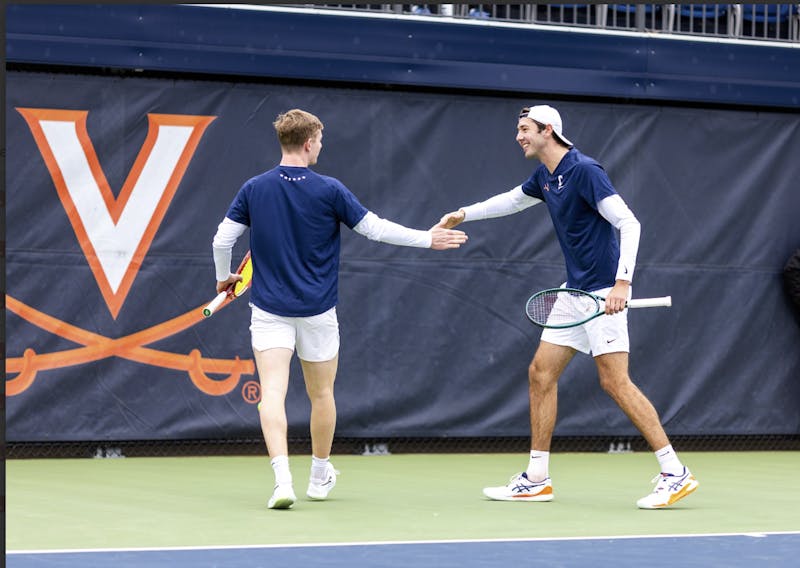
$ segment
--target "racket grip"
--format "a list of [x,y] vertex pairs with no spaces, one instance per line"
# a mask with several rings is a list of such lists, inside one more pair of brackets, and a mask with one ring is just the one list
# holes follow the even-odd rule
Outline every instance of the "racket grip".
[[228,294],[227,290],[218,294],[203,310],[203,316],[207,317],[211,316],[222,304],[225,300]]
[[670,307],[672,304],[671,296],[666,296],[664,297],[652,298],[632,299],[627,302],[627,308],[633,308],[658,307]]

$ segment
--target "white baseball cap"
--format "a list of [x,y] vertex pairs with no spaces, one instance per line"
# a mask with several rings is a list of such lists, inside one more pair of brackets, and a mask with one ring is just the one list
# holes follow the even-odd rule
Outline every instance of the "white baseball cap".
[[554,108],[548,105],[538,105],[528,108],[523,108],[519,115],[519,118],[529,118],[541,124],[547,125],[551,125],[554,133],[557,138],[570,147],[574,146],[572,142],[565,137],[562,132],[562,121],[559,112]]

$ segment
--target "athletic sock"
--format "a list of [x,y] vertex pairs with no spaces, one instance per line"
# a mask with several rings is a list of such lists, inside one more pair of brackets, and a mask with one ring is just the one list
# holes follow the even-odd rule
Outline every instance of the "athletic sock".
[[331,458],[318,458],[312,455],[311,475],[311,479],[317,481],[325,481],[326,477],[327,469],[327,465]]
[[542,481],[549,477],[549,461],[550,451],[545,451],[531,450],[529,462],[526,472],[527,475],[530,480],[535,482]]
[[684,467],[673,448],[672,445],[668,445],[655,452],[655,454],[660,466],[661,472],[674,475],[679,475],[683,473]]
[[272,458],[271,463],[275,476],[275,481],[276,485],[287,485],[291,486],[293,482],[291,473],[289,467],[289,460],[287,455],[282,455]]

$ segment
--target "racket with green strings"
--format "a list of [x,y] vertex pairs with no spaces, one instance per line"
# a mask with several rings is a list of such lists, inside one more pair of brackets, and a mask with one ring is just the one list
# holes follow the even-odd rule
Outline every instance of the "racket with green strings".
[[[529,320],[536,325],[545,328],[561,329],[579,326],[605,313],[604,302],[606,298],[582,290],[570,288],[553,288],[538,292],[529,298],[526,304],[526,314]],[[671,296],[664,297],[631,299],[626,304],[626,308],[665,307],[671,306]]]

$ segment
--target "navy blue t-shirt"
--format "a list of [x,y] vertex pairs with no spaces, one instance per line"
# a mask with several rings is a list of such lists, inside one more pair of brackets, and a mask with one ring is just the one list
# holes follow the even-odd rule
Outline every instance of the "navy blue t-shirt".
[[565,257],[568,287],[591,291],[609,287],[615,284],[620,251],[615,227],[598,213],[598,203],[603,199],[617,193],[601,164],[572,148],[563,158],[552,175],[542,163],[522,186],[523,192],[545,202],[550,213],[558,239]]
[[305,317],[320,314],[335,306],[338,300],[338,277],[340,246],[340,222],[352,229],[369,212],[338,179],[320,175],[305,167],[278,166],[247,181],[238,192],[229,209],[226,216],[232,220],[250,227],[250,248],[253,261],[253,276],[250,299],[254,305],[268,312],[287,317]]

